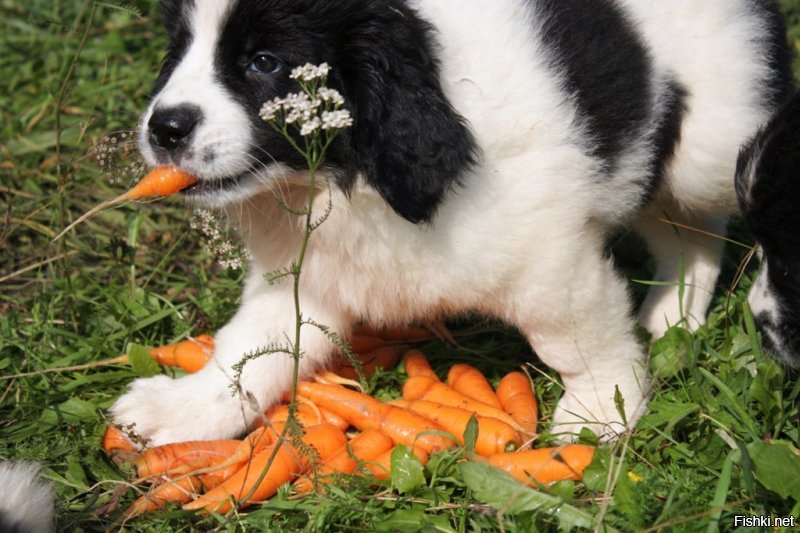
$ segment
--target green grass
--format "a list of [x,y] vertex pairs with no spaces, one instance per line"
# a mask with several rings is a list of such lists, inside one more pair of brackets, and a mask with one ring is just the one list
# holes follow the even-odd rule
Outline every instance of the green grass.
[[[58,528],[65,531],[101,531],[108,528],[137,493],[127,482],[131,474],[116,467],[98,450],[108,408],[136,375],[132,368],[119,366],[67,372],[46,372],[55,368],[88,363],[122,353],[130,341],[151,346],[219,327],[234,313],[242,273],[219,269],[198,233],[188,228],[189,211],[178,205],[123,207],[100,215],[57,244],[49,243],[54,231],[100,201],[111,197],[135,180],[136,152],[129,135],[146,100],[165,43],[150,2],[138,1],[126,7],[73,0],[33,0],[24,3],[0,0],[0,72],[5,90],[0,93],[3,135],[0,153],[0,457],[40,460],[58,495]],[[621,530],[732,530],[734,514],[800,515],[798,407],[800,385],[764,355],[744,306],[748,279],[729,296],[721,289],[707,325],[695,334],[677,328],[652,345],[651,360],[658,381],[649,411],[632,434],[616,444],[602,448],[583,482],[563,482],[535,492],[458,464],[460,451],[437,456],[422,475],[396,476],[392,485],[376,488],[348,478],[327,494],[298,499],[285,491],[268,503],[236,516],[203,518],[174,509],[140,518],[125,529],[147,531],[206,529],[440,531],[533,531],[601,524]],[[441,371],[457,360],[473,362],[495,379],[530,355],[521,337],[494,323],[465,319],[451,325],[463,350],[435,340],[422,346]],[[545,425],[561,391],[552,373],[543,368],[537,382]],[[793,42],[800,42],[800,0],[783,0]],[[374,381],[377,394],[395,395],[401,375],[396,370]],[[620,241],[620,258],[642,255],[634,238]],[[725,261],[732,271],[746,252],[732,247]],[[97,155],[114,152],[100,164]],[[99,142],[113,134],[117,141]]]

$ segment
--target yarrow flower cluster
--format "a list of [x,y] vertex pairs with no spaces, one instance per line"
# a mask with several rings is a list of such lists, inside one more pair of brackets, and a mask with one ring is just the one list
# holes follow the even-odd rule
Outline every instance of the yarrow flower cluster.
[[102,138],[90,148],[89,155],[93,157],[106,176],[109,184],[114,185],[127,182],[130,176],[143,173],[146,167],[143,161],[139,156],[135,141],[135,133],[130,131],[122,131],[109,134]]
[[308,137],[321,130],[331,132],[352,126],[353,121],[349,111],[340,107],[344,105],[344,97],[336,90],[325,86],[330,69],[326,62],[318,66],[308,64],[294,69],[291,74],[291,78],[297,80],[300,84],[302,92],[290,94],[283,98],[276,98],[263,104],[259,116],[266,122],[272,123],[280,129],[292,124],[298,128],[301,136]]
[[190,228],[200,232],[205,238],[204,242],[208,251],[215,256],[221,267],[230,270],[238,270],[243,268],[248,259],[247,251],[240,242],[234,240],[218,215],[211,211],[204,209],[195,209],[192,214],[190,222]]
[[302,66],[293,69],[290,75],[292,79],[310,82],[319,79],[326,78],[330,71],[330,66],[325,62],[317,66],[308,63]]

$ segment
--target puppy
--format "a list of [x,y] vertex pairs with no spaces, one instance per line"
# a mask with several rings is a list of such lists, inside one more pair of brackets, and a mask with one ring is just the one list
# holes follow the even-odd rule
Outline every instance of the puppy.
[[[268,284],[264,274],[287,267],[297,254],[301,224],[275,198],[299,207],[306,196],[304,160],[258,116],[262,103],[298,90],[289,73],[296,65],[328,63],[332,68],[327,85],[342,92],[355,122],[331,145],[322,177],[332,191],[323,186],[314,207],[321,215],[331,202],[330,216],[313,234],[305,259],[299,300],[303,316],[346,336],[355,323],[402,324],[470,311],[492,316],[520,328],[541,360],[559,373],[565,390],[552,419],[553,431],[571,434],[585,427],[610,436],[635,423],[644,410],[649,387],[642,346],[636,340],[626,285],[615,271],[606,249],[606,236],[621,225],[636,225],[656,258],[658,280],[668,282],[648,295],[639,318],[656,336],[673,324],[701,325],[719,269],[721,241],[664,221],[723,234],[727,215],[737,209],[733,182],[737,153],[791,89],[784,30],[775,2],[744,0],[365,0],[166,0],[163,10],[171,43],[150,104],[141,121],[140,151],[150,165],[175,164],[201,178],[182,194],[191,203],[225,210],[253,256],[239,311],[217,335],[215,359],[202,372],[175,380],[162,376],[137,380],[111,409],[117,423],[132,424],[155,444],[238,435],[291,386],[291,359],[272,353],[248,362],[232,395],[233,366],[246,355],[291,339],[295,313],[290,283]],[[303,327],[301,376],[325,366],[333,347],[316,327]],[[198,405],[203,419],[184,416],[183,405]],[[684,301],[677,300],[680,273],[686,286]],[[615,404],[615,393],[624,397],[624,413]]]
[[761,267],[749,296],[750,307],[762,332],[765,346],[784,364],[796,368],[800,367],[800,213],[797,208],[800,204],[800,94],[795,94],[741,153],[737,166],[736,187],[743,216],[760,245]]

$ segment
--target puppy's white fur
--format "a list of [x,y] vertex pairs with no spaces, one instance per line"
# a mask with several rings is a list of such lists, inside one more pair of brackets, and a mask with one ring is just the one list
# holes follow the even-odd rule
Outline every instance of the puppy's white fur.
[[[302,277],[301,306],[304,316],[345,334],[357,320],[394,324],[472,310],[500,318],[520,328],[542,360],[560,373],[566,390],[553,417],[554,431],[577,432],[583,425],[605,434],[623,429],[623,420],[613,399],[617,390],[625,397],[625,420],[633,424],[643,412],[648,386],[642,350],[633,335],[626,287],[603,250],[608,228],[636,216],[638,191],[629,187],[648,159],[652,132],[643,132],[620,160],[618,171],[608,180],[600,180],[600,163],[580,148],[588,143],[575,102],[541,42],[529,4],[520,0],[418,0],[413,4],[436,29],[441,49],[441,77],[446,96],[472,129],[483,157],[440,207],[432,225],[414,225],[399,217],[373,189],[359,183],[349,198],[333,189],[331,217],[313,234]],[[746,0],[671,0],[667,2],[621,1],[655,57],[653,109],[661,105],[658,80],[670,73],[690,94],[679,143],[661,191],[637,224],[657,259],[659,278],[677,285],[681,252],[689,290],[681,306],[676,285],[651,291],[640,320],[657,335],[686,316],[701,324],[716,279],[721,246],[713,239],[672,227],[663,218],[717,232],[724,231],[724,215],[736,206],[732,182],[737,151],[765,117],[753,87],[767,68],[747,41],[758,40],[763,28],[745,13]],[[303,191],[275,181],[273,167],[258,180],[265,191],[254,195],[251,187],[235,203],[226,198],[226,210],[245,239],[253,258],[239,311],[218,334],[215,360],[199,373],[173,381],[163,376],[138,380],[112,409],[117,423],[137,423],[136,429],[156,443],[236,435],[290,386],[289,358],[273,354],[248,362],[241,385],[248,395],[230,395],[231,367],[247,353],[285,340],[294,327],[294,307],[289,284],[267,285],[264,273],[287,266],[298,250],[299,222],[278,206],[268,188],[279,189],[290,203],[301,204]],[[218,108],[196,134],[194,156],[184,167],[212,179],[248,163],[241,145],[247,142],[247,120],[231,112],[236,102],[213,85],[206,58],[215,44],[223,11],[215,2],[196,2],[194,21],[203,31],[153,104],[191,101],[205,108]],[[325,364],[332,346],[314,327],[304,327],[302,375]],[[202,165],[202,147],[224,140],[228,142],[219,168]],[[203,421],[186,417],[178,406],[197,405]],[[328,193],[321,193],[314,206],[321,214],[328,205]]]
[[54,518],[55,514],[52,485],[41,480],[40,475],[41,467],[33,463],[0,461],[0,491],[2,495],[0,502],[0,528],[5,530],[32,533],[48,533],[54,530]]

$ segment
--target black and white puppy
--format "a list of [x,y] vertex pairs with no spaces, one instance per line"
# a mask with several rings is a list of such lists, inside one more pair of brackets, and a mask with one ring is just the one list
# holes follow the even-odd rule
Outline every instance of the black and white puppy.
[[780,361],[792,367],[800,368],[800,94],[796,94],[777,112],[773,118],[741,153],[737,173],[736,185],[743,216],[760,245],[761,267],[749,297],[750,306],[763,335],[764,344]]
[[[237,435],[290,387],[291,361],[275,354],[247,363],[241,384],[260,407],[231,394],[232,366],[248,353],[285,340],[294,327],[294,308],[290,284],[267,284],[264,274],[288,266],[297,252],[301,224],[275,201],[276,194],[295,206],[305,198],[303,161],[258,115],[262,103],[298,90],[288,74],[295,65],[329,63],[329,85],[343,94],[355,121],[332,145],[324,175],[333,186],[332,213],[311,238],[302,279],[301,305],[304,316],[346,335],[354,323],[402,324],[471,310],[493,316],[519,328],[543,361],[560,373],[565,390],[553,417],[554,431],[577,432],[583,425],[606,435],[636,422],[645,407],[648,385],[643,350],[636,340],[627,289],[607,254],[606,236],[620,225],[637,225],[656,259],[658,279],[675,284],[655,288],[644,303],[639,320],[657,336],[673,323],[702,324],[719,268],[721,240],[676,228],[665,220],[723,234],[727,215],[737,210],[733,179],[738,152],[790,90],[790,77],[783,25],[773,0],[167,0],[164,11],[171,44],[151,103],[141,122],[140,150],[150,165],[173,163],[201,178],[184,196],[192,203],[224,209],[250,249],[252,260],[239,311],[217,335],[215,360],[197,374],[173,380],[165,376],[137,380],[112,409],[116,422],[130,424],[155,443]],[[310,327],[303,329],[303,375],[325,365],[332,351],[327,337]],[[617,390],[624,396],[624,420],[613,401]],[[678,279],[684,269],[684,302],[678,302]],[[198,419],[182,413],[189,403],[204,415]],[[324,212],[330,195],[321,193],[315,209]]]

